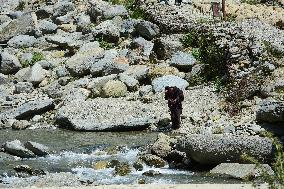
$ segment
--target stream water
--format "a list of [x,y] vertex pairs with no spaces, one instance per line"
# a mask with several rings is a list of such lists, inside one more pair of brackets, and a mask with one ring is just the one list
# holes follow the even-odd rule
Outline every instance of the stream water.
[[[137,159],[137,155],[139,152],[139,147],[153,143],[156,139],[158,133],[152,132],[108,132],[77,132],[58,129],[52,130],[24,130],[20,131],[10,130],[2,130],[0,133],[0,144],[9,141],[17,139],[22,142],[31,141],[37,142],[48,146],[52,152],[50,156],[34,158],[29,159],[11,158],[0,157],[0,175],[2,175],[2,183],[10,184],[17,179],[13,174],[13,168],[18,165],[28,165],[35,169],[40,169],[51,173],[68,172],[77,175],[86,180],[90,180],[98,184],[136,184],[139,179],[145,179],[145,183],[178,183],[182,184],[191,183],[240,183],[240,181],[232,179],[226,178],[207,176],[203,174],[193,172],[186,170],[177,170],[166,167],[160,168],[155,168],[144,166],[143,171],[137,171],[132,167],[131,173],[126,176],[113,176],[114,168],[109,168],[97,170],[93,168],[95,163],[99,161],[106,161],[117,160],[121,162],[128,162],[131,166]],[[148,170],[158,171],[162,174],[154,177],[148,177],[141,174]]]

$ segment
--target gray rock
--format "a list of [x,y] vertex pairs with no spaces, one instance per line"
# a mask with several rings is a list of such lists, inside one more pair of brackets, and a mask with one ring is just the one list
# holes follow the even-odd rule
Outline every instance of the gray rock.
[[32,125],[30,123],[30,122],[26,120],[16,120],[12,125],[12,129],[17,130],[22,130],[27,128]]
[[0,73],[7,74],[13,74],[15,73],[22,67],[17,57],[13,55],[8,53],[9,52],[2,52],[0,55]]
[[16,36],[10,39],[7,44],[11,47],[18,48],[33,47],[37,41],[35,37],[27,35],[20,35]]
[[154,41],[154,45],[153,49],[156,54],[158,59],[166,60],[167,59],[171,58],[173,54],[177,51],[181,51],[183,48],[183,46],[181,42],[180,43],[181,35],[167,35],[169,36],[164,36],[159,38]]
[[274,173],[271,167],[267,164],[261,164],[259,168],[256,164],[248,164],[230,163],[221,163],[221,164],[212,169],[210,172],[212,174],[222,175],[244,180],[251,180],[251,179],[261,175],[262,172],[263,174],[263,168],[266,172],[267,170],[268,175],[274,175]]
[[45,6],[37,10],[35,11],[37,12],[35,12],[38,19],[42,19],[49,18],[53,13],[53,7],[51,6]]
[[46,41],[53,44],[58,45],[58,46],[63,48],[66,49],[70,50],[72,52],[76,51],[81,46],[81,42],[79,41],[78,41],[71,36],[54,35],[52,36],[50,36],[46,37]]
[[12,155],[13,155],[23,158],[31,158],[36,156],[29,150],[24,147],[22,143],[18,140],[14,140],[14,141],[7,142],[4,144],[4,148],[6,152]]
[[56,18],[54,22],[59,25],[66,24],[70,24],[74,22],[74,18],[75,14],[74,12],[71,12],[67,13],[67,14]]
[[138,89],[139,85],[139,81],[132,77],[125,74],[119,74],[119,80],[123,82],[126,85],[128,90],[131,91],[136,91]]
[[[142,103],[138,101],[128,101],[124,99],[119,98],[115,99],[111,98],[96,98],[96,99],[84,101],[74,101],[60,108],[57,113],[56,117],[56,121],[61,127],[63,126],[71,129],[85,131],[119,131],[136,130],[140,130],[144,129],[148,127],[152,124],[156,122],[159,117],[155,114],[155,110],[150,105]],[[122,116],[121,112],[125,112]]]
[[149,71],[149,68],[145,65],[133,65],[131,66],[123,73],[130,76],[136,79],[140,82],[144,82],[147,78],[147,75]]
[[151,153],[156,155],[164,159],[171,153],[173,145],[173,140],[168,136],[162,133],[160,133],[157,139],[151,148]]
[[0,85],[1,85],[5,84],[9,82],[9,80],[8,76],[1,73],[0,74]]
[[55,98],[61,98],[63,95],[63,90],[61,85],[60,85],[58,80],[57,80],[53,82],[43,88],[43,92],[49,96],[49,97],[57,99]]
[[59,1],[55,6],[53,12],[54,12],[53,15],[55,17],[66,15],[68,13],[75,10],[75,6],[72,2],[66,1]]
[[53,68],[53,66],[54,66],[52,62],[46,60],[43,60],[36,62],[41,65],[42,68],[47,70]]
[[112,43],[117,43],[119,41],[120,35],[119,29],[117,25],[111,20],[107,20],[101,23],[93,29],[92,33],[96,38],[100,38],[105,41]]
[[153,177],[159,175],[160,175],[162,174],[158,171],[152,170],[148,170],[150,171],[143,172],[142,175],[149,176],[149,177]]
[[190,71],[194,64],[196,64],[196,60],[191,53],[187,53],[179,51],[179,52],[174,53],[171,58],[170,62],[170,66],[173,66],[183,70]]
[[135,49],[139,49],[144,56],[149,57],[153,48],[154,44],[152,42],[148,41],[141,37],[137,37],[139,38],[134,39],[132,43],[131,44],[131,48]]
[[138,23],[135,27],[135,31],[144,38],[148,40],[151,40],[159,35],[160,33],[159,27],[155,24],[152,23],[148,21],[142,21]]
[[52,99],[48,98],[37,98],[37,99],[25,103],[16,108],[11,110],[11,116],[17,119],[26,119],[35,115],[43,113],[54,108],[54,102]]
[[230,162],[237,162],[235,163],[242,162],[241,155],[245,153],[250,155],[254,157],[260,161],[267,162],[271,161],[273,154],[273,147],[272,142],[270,139],[257,136],[247,136],[243,135],[237,136],[227,134],[221,135],[223,134],[213,135],[209,134],[205,135],[199,134],[194,134],[183,137],[178,140],[177,148],[178,150],[186,153],[188,157],[201,164],[216,164]]
[[72,75],[77,76],[82,76],[87,75],[90,73],[90,69],[92,70],[93,65],[97,65],[100,58],[102,58],[104,54],[104,50],[102,48],[98,47],[90,48],[85,51],[83,49],[82,50],[83,46],[80,51],[71,57],[66,63],[66,67],[67,69]]
[[101,1],[94,1],[90,3],[89,15],[95,20],[99,19],[97,18],[104,19],[109,19],[113,18],[117,16],[126,17],[128,17],[128,12],[124,6],[122,5],[114,5],[107,3],[109,2]]
[[89,90],[82,88],[75,88],[71,89],[67,94],[65,94],[63,101],[64,104],[66,104],[73,101],[78,100],[85,100],[89,97],[91,92]]
[[271,122],[269,123],[283,122],[284,120],[284,103],[280,101],[271,101],[267,100],[267,101],[262,102],[256,112],[256,120],[260,122]]
[[140,159],[144,162],[149,166],[158,168],[163,167],[166,165],[166,161],[161,158],[158,156],[150,154],[147,154],[142,156],[138,159]]
[[17,81],[27,81],[26,75],[27,75],[30,70],[30,67],[25,67],[27,68],[23,68],[20,70],[15,74],[15,79],[16,77]]
[[11,38],[18,35],[33,34],[34,32],[37,21],[36,16],[34,13],[26,13],[19,17],[19,18],[12,21],[7,25],[3,28],[0,34],[0,41],[1,43],[7,41]]
[[38,23],[38,27],[39,31],[43,34],[49,34],[56,33],[57,27],[57,25],[50,21],[44,20],[43,20]]
[[103,85],[104,87],[106,83],[111,80],[115,80],[117,77],[117,75],[115,74],[111,74],[113,75],[110,75],[102,77],[95,78],[91,79],[87,87],[92,92],[92,96],[95,97],[101,96],[102,92]]
[[140,21],[135,19],[129,18],[130,19],[123,20],[123,22],[121,26],[120,31],[121,36],[123,36],[134,35],[135,31],[135,27]]
[[128,64],[118,63],[115,61],[116,59],[115,57],[113,58],[105,55],[105,57],[94,64],[91,67],[90,71],[93,76],[96,77],[108,75],[114,74],[118,74],[123,72],[127,70],[129,66]]
[[89,15],[86,15],[83,13],[75,17],[75,21],[78,27],[78,28],[80,31],[85,30],[83,29],[87,27],[91,24],[91,20]]
[[49,148],[41,144],[35,142],[29,141],[24,144],[24,145],[28,150],[32,151],[35,155],[40,156],[45,156],[49,154]]
[[57,77],[61,78],[59,77],[65,77],[69,75],[70,75],[70,73],[66,67],[67,66],[63,65],[56,68],[56,73]]
[[189,84],[186,80],[185,80],[177,76],[171,75],[167,75],[162,77],[157,78],[152,81],[153,90],[156,92],[162,92],[166,86],[175,86],[183,90],[190,85]]
[[9,12],[8,16],[9,14],[9,18],[10,16],[12,19],[16,19],[20,17],[24,14],[22,11],[11,11],[13,12]]
[[26,74],[25,77],[26,75],[26,80],[34,85],[36,85],[40,83],[40,82],[44,80],[47,74],[47,71],[43,69],[39,63],[37,63],[33,65]]
[[33,85],[32,83],[28,82],[20,82],[16,84],[15,85],[15,92],[16,94],[23,93],[30,93],[34,90]]

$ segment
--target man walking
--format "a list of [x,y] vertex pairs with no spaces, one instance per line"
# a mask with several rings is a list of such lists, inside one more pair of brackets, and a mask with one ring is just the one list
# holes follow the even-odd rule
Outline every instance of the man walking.
[[180,126],[181,122],[180,117],[182,113],[182,102],[184,99],[183,91],[175,86],[173,87],[171,87],[167,86],[166,88],[165,86],[165,100],[168,100],[168,106],[170,110],[171,115],[172,127],[173,129],[177,129],[181,127]]

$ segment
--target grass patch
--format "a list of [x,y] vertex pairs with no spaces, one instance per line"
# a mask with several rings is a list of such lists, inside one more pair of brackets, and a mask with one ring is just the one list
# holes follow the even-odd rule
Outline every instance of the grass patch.
[[114,45],[113,44],[108,42],[103,39],[103,37],[98,37],[100,38],[96,38],[96,41],[98,41],[101,48],[106,49],[104,50],[108,50],[114,47]]

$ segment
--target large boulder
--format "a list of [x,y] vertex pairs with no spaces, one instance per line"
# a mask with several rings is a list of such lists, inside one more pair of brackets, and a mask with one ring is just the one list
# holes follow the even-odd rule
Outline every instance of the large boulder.
[[245,180],[249,180],[258,176],[260,176],[263,171],[263,168],[269,175],[273,175],[274,173],[270,166],[267,164],[261,164],[259,168],[256,164],[249,164],[229,163],[220,163],[222,164],[218,165],[209,172],[212,174],[217,175],[228,176],[234,178]]
[[179,51],[179,52],[174,53],[171,58],[170,62],[170,66],[173,66],[178,68],[182,70],[189,71],[191,70],[194,64],[196,64],[196,60],[191,53],[188,53]]
[[92,65],[90,69],[91,74],[95,77],[106,76],[106,75],[117,74],[121,73],[125,71],[129,68],[129,66],[128,62],[121,62],[119,56],[118,58],[116,53],[111,53],[107,54],[107,51],[103,59],[101,59]]
[[148,40],[151,40],[159,35],[160,33],[159,27],[155,24],[152,23],[148,21],[142,21],[138,23],[135,27],[135,31],[144,38]]
[[35,154],[29,150],[24,147],[22,143],[18,140],[14,140],[14,141],[7,142],[4,144],[4,148],[6,152],[12,155],[13,155],[23,158],[30,158],[35,157]]
[[45,20],[43,20],[39,22],[38,27],[38,28],[42,35],[43,34],[48,34],[55,33],[57,29],[57,25],[52,22]]
[[72,2],[66,1],[58,1],[57,4],[55,4],[53,12],[54,12],[53,15],[55,17],[66,15],[68,13],[75,10],[75,6]]
[[152,153],[158,156],[163,158],[164,159],[171,153],[173,145],[173,140],[168,136],[162,133],[160,133],[157,139],[151,148],[151,153]]
[[25,75],[26,79],[26,81],[27,81],[33,84],[33,85],[37,85],[44,80],[47,75],[47,71],[44,69],[42,67],[39,63],[37,63],[33,65]]
[[[144,104],[139,101],[127,101],[126,99],[118,98],[117,99],[111,98],[96,98],[96,99],[84,101],[75,101],[71,102],[65,106],[61,107],[58,111],[55,119],[57,123],[61,126],[69,128],[74,130],[89,131],[119,131],[136,130],[140,130],[144,129],[148,127],[152,124],[158,122],[161,116],[162,109],[156,110],[156,107],[152,106],[148,104]],[[121,112],[125,112],[122,115]]]
[[127,92],[127,86],[121,81],[115,80],[111,80],[109,81],[104,85],[103,90],[102,92],[104,97],[119,97],[126,96]]
[[107,2],[99,0],[95,0],[90,3],[89,14],[94,20],[98,19],[99,18],[106,19],[110,19],[116,16],[126,17],[128,16],[128,12],[124,6],[122,5],[113,5]]
[[267,122],[272,123],[283,122],[284,120],[284,103],[280,101],[271,101],[267,100],[267,101],[262,102],[256,112],[256,120],[260,122]]
[[152,81],[153,90],[156,92],[160,92],[164,91],[165,87],[168,86],[175,86],[183,90],[184,89],[189,86],[189,83],[185,80],[177,76],[171,75],[167,75],[162,77],[157,78]]
[[13,74],[15,73],[22,67],[17,57],[13,55],[8,53],[9,52],[2,52],[0,55],[0,72],[4,74]]
[[0,42],[5,42],[9,40],[11,38],[18,35],[33,34],[37,23],[37,19],[35,13],[25,13],[20,17],[12,21],[7,25],[3,28],[0,34]]
[[271,139],[261,137],[257,136],[236,136],[228,134],[216,134],[214,135],[210,134],[206,135],[198,134],[194,134],[183,137],[178,140],[177,149],[181,151],[186,152],[187,156],[191,158],[195,161],[201,164],[217,164],[229,162],[241,162],[242,160],[241,156],[244,154],[248,154],[256,158],[261,161],[266,162],[270,162],[273,154],[273,145]]
[[150,41],[148,41],[141,37],[137,37],[139,38],[134,39],[131,44],[131,48],[133,49],[137,49],[137,50],[142,52],[140,53],[144,55],[143,56],[149,57],[152,51],[154,44]]
[[153,49],[156,54],[158,59],[162,59],[163,60],[171,58],[172,54],[175,52],[183,49],[183,46],[181,42],[180,43],[181,35],[170,35],[168,36],[163,36],[159,38],[154,41],[154,45]]
[[97,42],[93,42],[93,46],[92,43],[88,43],[82,46],[78,52],[69,59],[67,61],[66,66],[67,70],[71,73],[71,75],[77,76],[81,76],[88,75],[93,64],[97,64],[96,62],[101,58],[104,56],[104,49],[100,48]]
[[93,34],[96,38],[100,38],[105,41],[108,42],[113,43],[117,43],[119,41],[120,35],[119,27],[111,20],[107,20],[103,22],[96,26],[92,32]]
[[16,36],[12,38],[8,41],[8,45],[11,47],[18,48],[23,48],[30,47],[34,46],[37,41],[35,37],[34,36],[24,35],[20,35]]
[[49,148],[41,144],[35,142],[29,141],[24,144],[24,145],[28,150],[32,151],[35,155],[40,156],[45,156],[49,154]]
[[52,109],[53,107],[54,109],[54,102],[52,99],[48,98],[37,98],[37,99],[25,103],[16,108],[12,109],[9,114],[12,117],[18,119],[26,119],[33,116],[37,114],[40,114]]

